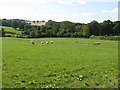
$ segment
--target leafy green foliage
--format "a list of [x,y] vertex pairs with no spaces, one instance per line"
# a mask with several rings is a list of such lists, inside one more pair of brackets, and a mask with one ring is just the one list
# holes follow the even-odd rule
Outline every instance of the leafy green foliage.
[[[106,20],[101,23],[99,23],[96,21],[95,20],[90,22],[91,23],[86,24],[78,23],[74,23],[69,21],[55,22],[57,21],[48,20],[48,22],[46,22],[46,25],[39,26],[35,26],[27,23],[24,21],[19,20],[15,19],[16,20],[11,20],[3,19],[2,22],[3,26],[7,26],[12,27],[15,29],[18,29],[23,32],[22,33],[23,37],[37,38],[42,37],[83,37],[88,38],[92,35],[99,36],[113,36],[120,35],[120,23],[119,21],[115,21],[113,22],[109,20]],[[33,22],[35,22],[34,20]]]
[[83,27],[82,25],[83,36],[85,37],[89,37],[90,36],[90,32],[88,27],[89,26],[85,25]]
[[94,35],[90,36],[91,39],[95,39],[108,40],[115,40],[120,41],[120,36],[95,36]]

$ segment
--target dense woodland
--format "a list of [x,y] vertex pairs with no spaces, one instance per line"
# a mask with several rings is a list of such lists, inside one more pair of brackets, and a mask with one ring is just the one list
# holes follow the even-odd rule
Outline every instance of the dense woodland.
[[[22,34],[18,37],[36,38],[45,37],[82,37],[89,38],[91,36],[119,36],[120,34],[120,21],[113,21],[115,22],[108,20],[106,20],[100,23],[99,23],[96,21],[95,20],[90,22],[91,23],[86,24],[82,23],[74,23],[69,21],[55,22],[57,21],[48,20],[50,21],[46,22],[46,25],[38,26],[34,26],[29,23],[25,23],[25,20],[15,19],[9,19],[11,20],[5,19],[0,20],[2,21],[2,26],[14,27],[12,28],[17,29],[18,27],[21,32],[22,30]],[[4,37],[5,35],[5,33],[3,28],[2,31]]]

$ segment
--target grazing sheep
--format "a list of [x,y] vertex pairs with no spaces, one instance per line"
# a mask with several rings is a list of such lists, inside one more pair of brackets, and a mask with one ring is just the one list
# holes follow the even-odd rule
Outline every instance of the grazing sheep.
[[53,41],[51,41],[51,44],[53,44]]
[[46,44],[49,44],[48,40],[47,42],[46,40]]
[[31,42],[34,46],[35,43],[32,41]]
[[43,44],[43,41],[41,41],[41,44]]
[[96,42],[95,45],[97,45],[101,44],[101,42]]

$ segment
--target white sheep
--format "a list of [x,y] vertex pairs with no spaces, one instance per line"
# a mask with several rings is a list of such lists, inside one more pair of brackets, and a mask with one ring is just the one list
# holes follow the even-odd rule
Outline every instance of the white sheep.
[[32,44],[35,44],[33,43],[35,42],[31,41]]
[[43,41],[41,41],[41,44],[43,44]]
[[47,42],[46,40],[46,44],[49,44],[48,40]]
[[53,41],[51,41],[51,44],[53,44]]

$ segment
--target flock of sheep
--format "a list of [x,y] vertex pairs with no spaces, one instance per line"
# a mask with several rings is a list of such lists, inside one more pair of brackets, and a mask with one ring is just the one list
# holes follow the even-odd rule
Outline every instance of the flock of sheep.
[[[53,44],[53,41],[48,42],[50,41],[41,41],[41,44],[45,43],[48,44],[50,43]],[[100,45],[102,43],[100,42],[96,42],[92,45]],[[30,42],[34,45],[35,44],[34,41],[32,41]]]
[[[53,41],[47,42],[49,41],[41,41],[41,45],[42,44],[45,42],[46,44],[50,44],[49,43],[53,44]],[[34,41],[32,41],[30,42],[34,45],[35,44]]]

